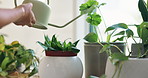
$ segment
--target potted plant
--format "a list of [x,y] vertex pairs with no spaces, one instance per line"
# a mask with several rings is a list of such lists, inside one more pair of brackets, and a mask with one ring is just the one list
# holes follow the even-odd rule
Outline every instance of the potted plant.
[[[139,10],[141,14],[143,21],[140,25],[134,25],[138,28],[137,29],[138,38],[140,38],[140,42],[136,42],[134,39],[135,43],[136,44],[131,44],[133,45],[132,50],[133,51],[132,54],[133,58],[134,56],[141,57],[147,57],[148,43],[148,33],[147,35],[148,31],[148,28],[147,30],[148,24],[148,14],[147,16],[148,12],[148,6],[147,8],[148,4],[146,4],[144,0],[139,0],[138,4]],[[140,47],[136,49],[137,48],[133,48],[136,46],[136,47]]]
[[[102,40],[101,41],[101,36],[99,30],[98,28],[97,30],[97,25],[99,28],[99,24],[100,24],[102,19],[101,15],[94,13],[93,14],[89,14],[89,15],[86,20],[92,27],[92,28],[94,31],[87,34],[84,38],[84,39],[89,42],[85,43],[84,47],[85,51],[85,74],[86,78],[90,76],[90,75],[99,76],[99,77],[104,74],[105,74],[105,70],[107,58],[108,56],[104,51],[108,49],[108,48],[112,48],[110,50],[113,52],[124,52],[125,48],[125,43],[123,42],[115,42],[118,41],[123,41],[123,37],[118,38],[112,41],[111,40],[112,37],[120,35],[119,33],[115,33],[116,30],[112,32],[108,33],[110,29],[109,27],[105,32],[107,32],[106,38],[107,37],[106,41]],[[97,6],[96,9],[105,4],[106,3],[98,4],[98,2],[95,3],[97,3],[96,6]],[[119,27],[123,28],[122,27],[126,26],[125,24],[121,23],[122,24],[118,24],[118,28]],[[86,5],[86,3],[83,5],[82,6]],[[99,53],[100,51],[101,53],[101,54]],[[106,27],[107,29],[107,26]]]
[[[112,71],[116,71],[116,68],[109,60],[107,63],[106,74],[109,78],[113,76],[113,74],[115,78],[117,77],[118,78],[143,78],[147,77],[147,75],[148,71],[144,69],[147,69],[147,65],[148,63],[147,58],[145,58],[147,55],[148,50],[147,43],[148,38],[146,37],[148,37],[147,32],[148,34],[147,26],[148,28],[147,20],[148,22],[148,11],[147,7],[148,3],[147,5],[144,0],[139,0],[138,4],[139,10],[141,13],[143,20],[143,21],[140,25],[136,25],[137,29],[137,31],[138,35],[141,40],[141,43],[140,44],[136,42],[135,38],[132,34],[131,36],[134,41],[135,41],[134,48],[132,48],[132,49],[128,56],[129,58],[129,60],[123,63],[120,63],[120,67],[119,69],[118,67],[119,71],[117,71],[120,75],[116,75],[118,74],[114,75],[114,74],[110,72]],[[134,58],[132,58],[133,56],[134,53]],[[134,49],[136,50],[133,50]]]
[[77,44],[79,41],[79,40],[73,43],[72,42],[68,42],[67,44],[66,40],[63,42],[59,41],[55,35],[53,35],[51,39],[47,36],[44,36],[45,42],[43,43],[38,41],[39,44],[44,48],[46,56],[42,59],[39,65],[39,75],[41,78],[45,78],[49,77],[54,78],[82,78],[83,70],[82,62],[81,61],[77,55],[77,54],[80,50],[76,48]]
[[28,78],[33,75],[37,73],[38,72],[37,67],[38,62],[37,61],[37,57],[35,55],[33,50],[31,49],[27,49],[21,44],[17,41],[14,41],[10,44],[6,44],[3,35],[0,35],[0,78]]

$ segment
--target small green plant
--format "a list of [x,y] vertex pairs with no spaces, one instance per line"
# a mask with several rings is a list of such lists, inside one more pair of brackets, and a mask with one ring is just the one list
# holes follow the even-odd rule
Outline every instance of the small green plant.
[[[17,72],[18,74],[16,75],[27,73],[29,77],[37,73],[38,71],[37,69],[38,61],[37,57],[35,55],[33,50],[31,49],[27,49],[17,41],[14,41],[10,44],[6,44],[3,35],[0,35],[0,76],[6,77],[10,77],[11,74],[13,74]],[[20,69],[22,65],[25,66],[23,70],[20,70]]]
[[76,48],[77,44],[79,41],[79,40],[73,43],[71,42],[66,43],[66,41],[62,42],[57,40],[56,36],[54,35],[53,34],[51,41],[50,38],[48,36],[44,36],[45,42],[43,43],[39,41],[37,42],[45,49],[43,50],[50,51],[61,51],[65,52],[66,51],[70,51],[76,53],[78,53],[80,50]]

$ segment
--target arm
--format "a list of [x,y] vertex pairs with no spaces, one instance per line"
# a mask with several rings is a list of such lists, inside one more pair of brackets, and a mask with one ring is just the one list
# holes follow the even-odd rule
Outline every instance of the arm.
[[32,11],[32,4],[30,3],[26,4],[24,4],[17,7],[13,9],[0,9],[0,28],[1,28],[8,24],[13,23],[17,25],[26,25],[30,26],[35,23],[35,19],[34,15]]
[[0,9],[0,28],[8,24],[16,21],[26,13],[23,12],[23,8],[17,8],[13,9]]

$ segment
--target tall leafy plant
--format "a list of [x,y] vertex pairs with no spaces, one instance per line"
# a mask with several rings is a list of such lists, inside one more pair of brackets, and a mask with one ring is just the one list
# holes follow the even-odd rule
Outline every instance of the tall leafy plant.
[[[144,51],[147,52],[148,52],[148,33],[147,35],[148,31],[148,3],[146,4],[147,3],[143,0],[139,0],[138,5],[139,10],[141,14],[143,21],[140,25],[137,26],[137,32],[139,36],[142,41],[142,43],[144,47]],[[147,0],[147,2],[148,2],[148,1]]]

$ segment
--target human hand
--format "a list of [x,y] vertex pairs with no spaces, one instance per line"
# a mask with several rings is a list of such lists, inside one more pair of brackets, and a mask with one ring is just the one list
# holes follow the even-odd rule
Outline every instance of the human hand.
[[30,28],[34,23],[35,25],[36,20],[33,12],[32,11],[32,7],[33,7],[32,3],[26,3],[28,4],[23,4],[15,8],[21,9],[19,8],[21,8],[23,12],[23,16],[19,18],[16,22],[13,23],[17,25],[23,25],[21,26],[28,25]]

